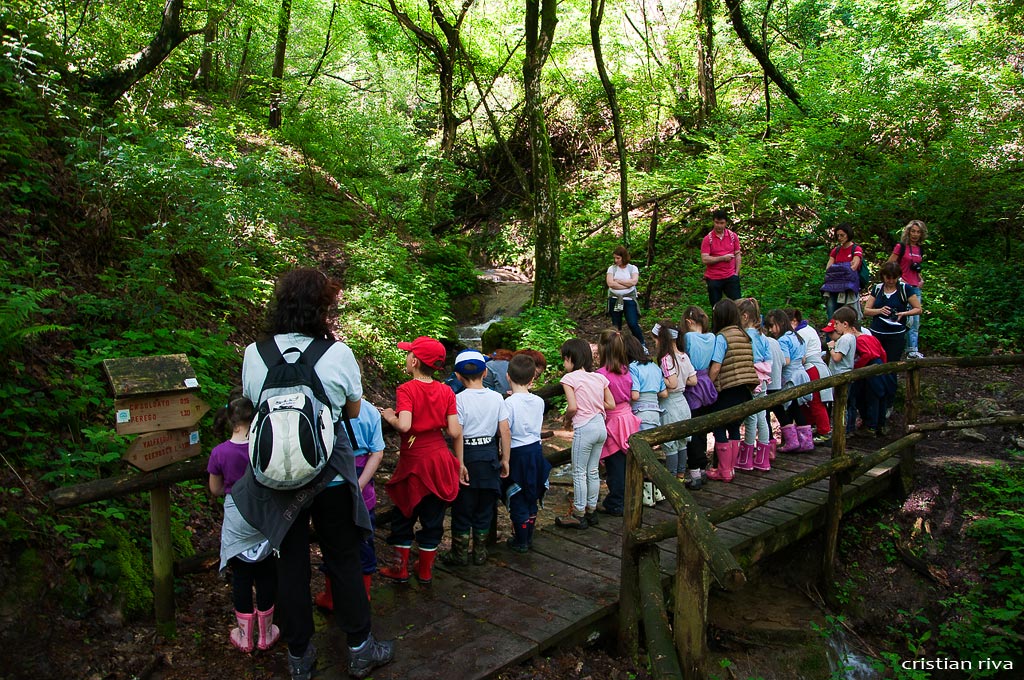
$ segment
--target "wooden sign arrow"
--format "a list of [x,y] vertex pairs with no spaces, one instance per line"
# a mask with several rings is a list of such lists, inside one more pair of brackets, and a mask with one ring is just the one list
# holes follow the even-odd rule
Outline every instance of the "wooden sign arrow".
[[134,434],[167,430],[179,428],[191,428],[210,410],[210,406],[194,393],[178,393],[180,394],[143,396],[115,400],[115,427],[118,434]]
[[201,453],[198,429],[185,428],[142,434],[134,440],[123,457],[125,461],[144,472],[148,472],[191,457]]

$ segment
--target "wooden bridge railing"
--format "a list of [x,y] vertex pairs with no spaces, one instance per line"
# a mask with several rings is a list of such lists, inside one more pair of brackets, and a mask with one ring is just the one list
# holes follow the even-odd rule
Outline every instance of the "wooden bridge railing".
[[[826,515],[822,578],[825,591],[831,595],[839,524],[842,514],[842,487],[885,460],[899,455],[902,490],[910,490],[914,447],[928,432],[986,425],[1008,425],[1024,423],[1023,415],[918,424],[921,368],[943,367],[1024,366],[1024,354],[987,357],[948,358],[938,357],[871,366],[815,381],[718,412],[633,434],[627,460],[619,616],[619,651],[636,659],[639,651],[639,622],[643,622],[646,645],[653,673],[657,678],[695,680],[709,677],[706,632],[708,597],[712,576],[726,591],[741,587],[747,581],[740,566],[726,546],[716,537],[714,526],[820,480],[830,478]],[[708,512],[697,506],[688,490],[660,462],[652,446],[710,431],[795,398],[835,386],[833,406],[832,454],[829,461]],[[849,384],[856,380],[906,371],[905,413],[907,435],[870,454],[846,453],[846,409]],[[645,479],[653,482],[669,500],[678,518],[643,528],[642,486]],[[671,627],[664,597],[657,542],[675,537],[678,545]]]

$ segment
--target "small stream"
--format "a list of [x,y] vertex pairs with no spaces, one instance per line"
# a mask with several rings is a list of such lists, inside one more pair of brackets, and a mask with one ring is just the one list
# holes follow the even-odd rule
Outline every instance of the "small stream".
[[480,348],[482,333],[495,322],[517,315],[530,300],[533,294],[533,282],[522,273],[511,269],[499,268],[478,271],[478,277],[481,281],[481,291],[478,295],[479,311],[474,322],[456,328],[459,340],[464,346]]
[[868,658],[853,647],[845,630],[840,627],[832,631],[826,642],[831,678],[841,678],[845,680],[874,680],[885,676],[881,673],[875,670],[871,665]]

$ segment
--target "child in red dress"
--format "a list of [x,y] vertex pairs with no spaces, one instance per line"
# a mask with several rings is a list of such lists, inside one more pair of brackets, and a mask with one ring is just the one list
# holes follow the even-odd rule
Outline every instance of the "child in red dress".
[[[432,378],[433,372],[443,366],[446,355],[443,345],[435,339],[421,336],[411,343],[401,341],[397,347],[407,351],[406,371],[413,379],[397,387],[395,408],[382,410],[382,417],[401,434],[399,462],[386,488],[398,512],[391,524],[391,533],[387,542],[395,548],[398,565],[380,570],[382,576],[401,582],[408,582],[410,550],[414,539],[419,547],[419,559],[416,570],[418,581],[425,586],[432,580],[432,567],[444,530],[444,518],[447,507],[457,496],[460,482],[469,483],[468,471],[463,462],[462,428],[458,420],[455,395],[447,385]],[[446,430],[453,441],[454,456],[447,446],[441,430]],[[417,520],[420,525],[419,531],[414,531]]]

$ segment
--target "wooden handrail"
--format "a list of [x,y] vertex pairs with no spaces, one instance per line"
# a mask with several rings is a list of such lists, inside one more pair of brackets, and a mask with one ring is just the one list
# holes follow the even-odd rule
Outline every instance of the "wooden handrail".
[[54,510],[62,510],[97,501],[151,490],[179,482],[202,479],[207,475],[207,458],[203,456],[178,463],[146,473],[127,472],[114,477],[100,479],[69,486],[56,488],[50,491],[47,496]]
[[1015,365],[1024,365],[1024,353],[989,357],[938,357],[874,365],[812,381],[808,383],[779,391],[765,397],[706,415],[640,432],[633,436],[644,440],[653,445],[684,438],[698,432],[706,432],[723,425],[741,420],[754,413],[783,404],[793,399],[829,388],[848,384],[856,380],[926,367],[950,366],[965,367]]
[[1024,415],[1014,415],[1010,416],[999,416],[966,420],[943,421],[909,424],[906,428],[908,432],[924,432],[953,429],[961,429],[985,426],[1018,425],[1024,423]]
[[682,672],[667,615],[667,610],[662,585],[659,555],[657,546],[647,546],[639,556],[638,575],[642,618],[644,626],[646,645],[651,664],[652,675],[656,678],[668,680],[676,680],[682,676]]
[[[690,534],[694,542],[707,562],[713,576],[725,590],[735,590],[746,584],[746,578],[739,564],[728,548],[716,537],[714,528],[707,520],[703,512],[686,489],[658,460],[655,453],[648,443],[642,440],[630,438],[631,452],[642,468],[644,475],[652,480],[665,495]],[[631,537],[636,539],[636,532]]]

